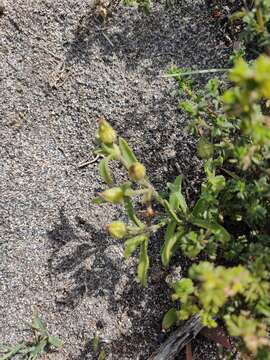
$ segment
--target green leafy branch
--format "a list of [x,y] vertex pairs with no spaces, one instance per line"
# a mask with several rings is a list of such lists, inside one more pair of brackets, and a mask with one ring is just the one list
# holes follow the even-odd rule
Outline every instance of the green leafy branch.
[[[226,230],[213,218],[202,218],[196,205],[193,212],[189,210],[182,191],[182,179],[179,175],[173,183],[168,183],[169,197],[165,198],[158,193],[147,177],[145,167],[137,159],[132,150],[124,139],[117,136],[116,132],[106,120],[101,119],[97,136],[101,146],[96,152],[106,157],[100,162],[99,171],[104,181],[111,185],[114,181],[109,166],[111,161],[118,161],[127,172],[129,180],[120,185],[112,187],[100,193],[94,201],[99,204],[106,202],[117,204],[123,204],[127,212],[131,225],[116,220],[107,226],[108,230],[111,235],[119,239],[126,238],[124,256],[129,257],[136,249],[140,248],[139,262],[137,271],[138,279],[143,285],[147,285],[147,273],[149,268],[148,245],[150,236],[161,228],[166,227],[164,244],[161,250],[161,258],[164,266],[168,266],[171,258],[179,247],[188,257],[195,258],[207,244],[210,238],[225,243],[230,237]],[[142,211],[136,212],[133,203],[134,197],[141,197],[141,203],[144,208],[143,213],[147,221],[142,220],[139,215]],[[215,190],[218,186],[219,181],[223,182],[223,178],[211,174],[208,178]],[[154,210],[155,203],[159,204],[165,211],[160,213]],[[191,228],[201,228],[199,237]]]
[[24,359],[30,360],[34,360],[38,358],[46,352],[51,351],[51,349],[60,349],[63,345],[63,341],[59,338],[55,336],[50,335],[45,324],[42,319],[38,315],[35,311],[31,326],[31,330],[33,331],[34,335],[34,340],[26,342],[24,341],[12,347],[6,346],[0,346],[0,354],[3,353],[0,357],[1,360],[8,360],[13,358],[19,355]]
[[99,194],[94,201],[98,203],[109,202],[115,204],[122,204],[126,210],[130,223],[116,221],[108,225],[108,230],[113,237],[125,240],[125,257],[131,256],[138,248],[140,254],[137,272],[138,280],[145,286],[149,267],[148,245],[152,234],[164,227],[164,240],[161,250],[161,261],[164,266],[168,266],[174,253],[180,250],[184,255],[194,260],[203,252],[208,260],[192,266],[187,277],[173,284],[173,300],[178,302],[180,306],[170,309],[164,317],[163,322],[164,329],[194,314],[199,314],[203,324],[209,327],[216,326],[216,317],[223,319],[231,335],[239,337],[239,345],[247,353],[258,358],[269,350],[269,343],[267,339],[267,328],[270,323],[270,245],[269,229],[270,199],[269,168],[270,148],[269,104],[270,96],[270,58],[262,56],[249,66],[242,58],[238,58],[234,66],[229,72],[229,79],[233,85],[226,91],[218,79],[211,79],[203,91],[194,90],[192,81],[174,68],[172,73],[178,82],[179,92],[185,99],[180,104],[180,108],[187,113],[193,120],[189,130],[199,138],[197,145],[198,155],[204,160],[205,179],[202,184],[201,193],[195,204],[188,204],[182,192],[182,179],[179,175],[173,183],[167,183],[168,196],[161,195],[154,187],[147,176],[145,167],[140,163],[126,141],[117,135],[115,131],[104,118],[99,122],[98,138],[100,146],[96,152],[105,156],[99,166],[100,174],[109,185],[115,183],[110,169],[112,161],[116,161],[121,164],[129,179],[122,184],[113,186]]

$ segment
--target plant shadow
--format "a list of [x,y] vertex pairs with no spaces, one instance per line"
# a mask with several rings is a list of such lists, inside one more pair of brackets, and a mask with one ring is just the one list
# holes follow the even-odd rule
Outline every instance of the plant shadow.
[[[60,274],[69,274],[72,278],[72,286],[69,286],[62,298],[58,300],[58,304],[74,308],[83,296],[98,296],[102,288],[107,288],[112,291],[114,285],[118,279],[117,268],[110,258],[104,255],[105,250],[109,244],[109,240],[106,234],[102,231],[98,231],[91,225],[78,216],[75,219],[77,226],[86,233],[84,236],[79,235],[77,229],[72,226],[69,220],[66,216],[63,209],[60,209],[60,222],[55,225],[54,229],[48,232],[48,237],[53,247],[53,251],[51,256],[48,261],[50,273],[57,277]],[[61,250],[69,244],[67,254]],[[89,264],[85,261],[91,257],[95,260]],[[106,276],[99,275],[106,270]]]
[[[123,354],[129,358],[135,359],[138,354],[150,353],[160,341],[161,331],[160,326],[162,317],[169,305],[168,288],[164,279],[167,273],[162,269],[158,259],[157,252],[159,248],[158,239],[153,239],[153,244],[149,251],[151,255],[151,267],[148,288],[144,289],[134,281],[135,275],[119,262],[113,260],[113,256],[109,256],[107,249],[112,243],[112,239],[108,238],[102,231],[98,231],[89,223],[79,216],[75,217],[75,225],[72,226],[63,209],[60,209],[60,220],[48,234],[53,250],[48,262],[50,275],[55,287],[61,289],[61,296],[56,299],[56,305],[59,312],[69,309],[75,311],[81,302],[89,299],[106,297],[106,310],[111,318],[129,322],[128,331],[109,339],[102,347],[115,358],[121,358]],[[72,360],[81,360],[96,357],[92,345],[93,333],[98,332],[102,340],[103,327],[106,322],[106,315],[104,319],[96,322],[95,328],[87,329],[89,340],[85,344],[80,354]],[[116,292],[122,277],[128,278],[128,282],[121,289],[121,293]],[[91,264],[87,263],[88,258],[92,259]],[[66,280],[68,285],[63,285]]]

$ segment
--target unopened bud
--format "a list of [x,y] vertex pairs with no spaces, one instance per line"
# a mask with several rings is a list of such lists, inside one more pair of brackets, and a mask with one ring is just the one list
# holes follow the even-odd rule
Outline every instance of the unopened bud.
[[99,123],[99,125],[98,136],[101,142],[105,144],[111,144],[116,141],[117,137],[115,130],[112,127],[105,119],[101,119]]
[[122,202],[124,197],[124,194],[123,190],[119,187],[114,187],[107,190],[106,190],[100,194],[101,197],[108,202],[109,202],[116,204]]
[[152,207],[150,206],[149,206],[146,211],[146,216],[148,217],[152,217],[156,214],[155,213]]
[[138,162],[135,163],[129,167],[129,177],[133,180],[137,181],[141,180],[145,177],[146,173],[146,171],[144,165]]
[[114,238],[121,239],[127,234],[127,230],[126,225],[125,223],[118,221],[114,221],[116,222],[113,222],[107,226],[107,230],[109,231],[110,235],[114,237]]

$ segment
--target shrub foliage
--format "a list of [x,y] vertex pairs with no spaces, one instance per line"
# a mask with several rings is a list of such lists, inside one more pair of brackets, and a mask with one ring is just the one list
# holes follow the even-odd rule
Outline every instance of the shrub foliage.
[[[105,119],[100,120],[98,135],[100,148],[96,151],[104,156],[99,166],[101,175],[106,183],[113,184],[113,175],[110,170],[111,161],[118,161],[127,173],[127,181],[119,185],[115,185],[101,193],[95,200],[97,203],[108,202],[125,206],[130,223],[125,223],[119,220],[107,225],[111,235],[119,239],[125,239],[125,257],[131,256],[138,248],[139,254],[137,278],[146,287],[149,265],[148,244],[152,234],[165,227],[164,242],[161,251],[161,259],[164,266],[168,266],[174,253],[180,250],[182,254],[194,260],[186,278],[180,279],[172,285],[172,299],[178,304],[165,315],[163,324],[165,328],[180,320],[186,319],[193,314],[199,314],[204,325],[215,328],[217,319],[223,319],[230,334],[237,338],[242,351],[259,357],[267,355],[270,343],[267,337],[267,328],[270,323],[270,245],[269,225],[270,203],[269,169],[270,149],[270,118],[268,109],[270,98],[270,58],[262,54],[253,64],[249,65],[241,58],[236,61],[235,65],[229,72],[231,87],[227,90],[222,90],[222,83],[217,79],[212,79],[208,82],[204,91],[193,91],[190,79],[183,79],[180,71],[173,70],[182,95],[186,98],[180,103],[180,107],[192,117],[190,131],[199,138],[197,147],[199,156],[204,160],[205,178],[202,184],[200,196],[194,205],[187,203],[182,191],[182,179],[179,175],[173,183],[167,183],[167,196],[160,194],[154,187],[147,176],[145,168],[138,160],[126,141],[117,135],[115,131]],[[199,261],[200,254],[204,254],[204,261]],[[137,202],[138,196],[141,200],[139,207]],[[157,212],[155,204],[159,204]]]
[[[162,325],[164,329],[197,313],[206,327],[216,327],[219,320],[223,321],[230,335],[234,337],[244,358],[270,359],[270,341],[268,335],[270,320],[270,168],[270,58],[263,54],[249,64],[241,56],[245,53],[242,49],[234,57],[234,67],[229,71],[227,84],[217,78],[210,79],[203,90],[194,90],[192,79],[186,76],[195,72],[183,72],[173,66],[168,75],[175,78],[182,99],[179,106],[192,120],[188,130],[198,139],[197,146],[198,155],[203,161],[205,173],[200,194],[195,203],[189,203],[182,193],[182,176],[177,176],[174,182],[167,184],[165,191],[159,194],[148,177],[144,165],[140,163],[126,141],[120,137],[105,119],[100,120],[97,136],[100,146],[96,153],[104,156],[99,165],[100,175],[111,187],[98,195],[94,202],[99,204],[106,202],[124,205],[128,216],[129,223],[118,220],[108,225],[108,231],[113,237],[124,240],[124,255],[128,257],[138,250],[139,256],[136,278],[146,287],[149,266],[148,245],[152,234],[163,228],[164,240],[161,250],[161,260],[164,267],[168,267],[176,251],[194,261],[185,277],[172,284],[172,299],[176,304],[164,316]],[[243,38],[246,43],[254,43],[259,51],[264,50],[270,55],[270,26],[270,0],[243,1],[243,8],[231,16],[232,21],[242,19],[244,26]],[[110,166],[113,161],[119,162],[126,171],[126,181],[112,186],[114,179]],[[140,2],[138,7],[150,9],[150,2]]]

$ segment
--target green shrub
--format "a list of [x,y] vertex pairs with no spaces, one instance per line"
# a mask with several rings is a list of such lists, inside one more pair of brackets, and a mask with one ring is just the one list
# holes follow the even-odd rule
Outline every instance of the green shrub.
[[231,20],[234,21],[239,19],[243,19],[244,29],[242,36],[244,41],[249,44],[250,43],[256,44],[256,47],[261,48],[265,48],[270,56],[270,31],[269,33],[270,25],[270,0],[247,0],[243,2],[245,6],[239,11],[238,11],[231,16]]
[[[206,86],[205,91],[193,91],[191,81],[182,79],[180,71],[175,75],[185,99],[179,106],[194,119],[189,130],[195,135],[199,136],[198,146],[198,154],[204,161],[206,179],[202,184],[201,193],[195,204],[187,204],[182,192],[182,179],[179,175],[173,183],[167,183],[168,196],[165,197],[158,193],[148,178],[144,166],[140,164],[125,140],[114,135],[114,141],[109,143],[100,142],[100,147],[97,152],[105,156],[100,165],[100,172],[103,178],[108,184],[112,184],[113,178],[109,166],[111,161],[120,162],[127,173],[127,181],[102,193],[94,200],[98,203],[106,202],[121,203],[125,206],[131,224],[125,224],[119,221],[108,226],[109,232],[117,238],[125,238],[125,256],[129,256],[139,248],[137,276],[142,285],[147,285],[147,272],[149,267],[148,244],[152,234],[164,227],[165,231],[164,241],[161,251],[161,259],[164,266],[168,266],[174,253],[178,250],[196,262],[190,269],[187,277],[172,284],[173,293],[172,298],[181,304],[170,311],[164,316],[163,327],[167,327],[176,321],[186,319],[193,314],[199,313],[202,323],[209,327],[216,327],[216,318],[223,319],[230,334],[238,338],[239,346],[244,351],[260,358],[263,353],[270,354],[269,350],[270,343],[267,337],[267,328],[270,323],[270,245],[269,223],[270,207],[269,165],[270,153],[270,120],[268,107],[270,98],[270,58],[261,55],[251,66],[239,58],[228,76],[233,86],[224,92],[218,79],[211,79]],[[144,209],[144,220],[140,218],[136,209],[138,196]],[[165,211],[154,212],[155,203],[159,204]],[[103,119],[100,123],[100,128],[110,125]],[[207,261],[199,262],[198,256],[202,253]],[[104,197],[105,192],[110,192],[111,197]],[[134,176],[134,169],[139,171]]]
[[[200,92],[195,94],[190,88],[185,92],[187,99],[179,105],[194,118],[190,130],[201,137],[198,143],[198,153],[205,161],[205,168],[207,180],[202,186],[201,195],[191,213],[207,222],[217,222],[226,228],[230,237],[223,241],[219,234],[204,236],[205,250],[211,260],[215,258],[215,263],[231,266],[227,268],[206,262],[191,266],[189,273],[192,290],[188,297],[182,297],[180,311],[176,310],[180,319],[185,319],[194,313],[200,313],[202,321],[206,326],[216,326],[214,318],[218,316],[223,318],[231,335],[241,337],[247,350],[259,356],[262,348],[270,346],[267,337],[267,329],[270,319],[270,291],[269,284],[270,270],[269,201],[270,197],[269,176],[270,138],[269,107],[270,91],[270,58],[261,55],[251,66],[242,59],[238,60],[228,76],[235,86],[221,93],[218,79],[211,79],[205,89],[205,96]],[[183,294],[176,290],[175,293],[180,299]],[[181,87],[183,89],[183,80],[179,79]],[[183,278],[176,286],[180,287]]]

